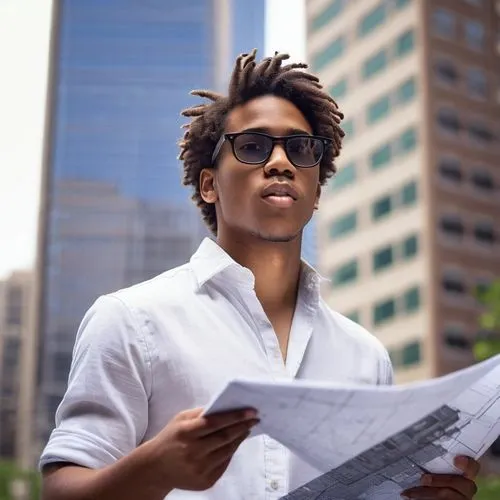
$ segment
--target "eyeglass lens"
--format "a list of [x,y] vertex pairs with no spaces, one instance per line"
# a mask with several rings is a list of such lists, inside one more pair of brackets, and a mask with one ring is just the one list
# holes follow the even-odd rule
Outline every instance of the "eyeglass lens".
[[[243,163],[256,164],[262,163],[268,160],[272,152],[273,146],[273,138],[269,136],[250,133],[244,133],[234,138],[234,152],[237,159]],[[318,163],[323,153],[323,144],[321,140],[317,138],[304,136],[291,136],[284,139],[286,153],[291,163],[298,167],[312,167]]]

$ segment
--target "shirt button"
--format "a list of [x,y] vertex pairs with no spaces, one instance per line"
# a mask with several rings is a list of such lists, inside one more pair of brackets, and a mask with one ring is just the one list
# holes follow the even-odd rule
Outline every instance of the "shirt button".
[[270,484],[270,485],[273,490],[277,490],[279,487],[279,482],[276,480],[272,480]]

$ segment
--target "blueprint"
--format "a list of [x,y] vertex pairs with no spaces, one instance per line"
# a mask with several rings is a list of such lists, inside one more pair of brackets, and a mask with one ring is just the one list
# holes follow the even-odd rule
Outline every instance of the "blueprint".
[[285,500],[398,500],[402,490],[417,484],[424,471],[439,473],[460,473],[452,464],[453,457],[461,453],[479,459],[500,434],[500,355],[483,362],[441,378],[400,386],[363,386],[288,380],[270,382],[246,380],[232,380],[214,399],[206,410],[206,414],[235,408],[254,407],[259,411],[260,423],[254,429],[254,434],[264,433],[280,442],[324,474],[285,496]]

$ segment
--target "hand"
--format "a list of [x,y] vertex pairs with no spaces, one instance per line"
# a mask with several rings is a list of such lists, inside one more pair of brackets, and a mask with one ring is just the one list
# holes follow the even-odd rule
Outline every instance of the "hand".
[[425,474],[422,478],[422,486],[412,488],[402,492],[401,496],[411,499],[422,500],[472,500],[477,491],[477,487],[474,481],[479,472],[480,466],[477,461],[469,457],[460,456],[455,458],[455,464],[463,473],[463,475],[441,474]]
[[166,489],[179,489],[197,491],[205,490],[214,485],[227,468],[233,455],[239,446],[249,434],[251,429],[258,421],[256,417],[256,411],[251,409],[226,412],[203,417],[201,407],[179,413],[166,426],[151,442],[153,451],[154,461],[157,465],[159,483]]

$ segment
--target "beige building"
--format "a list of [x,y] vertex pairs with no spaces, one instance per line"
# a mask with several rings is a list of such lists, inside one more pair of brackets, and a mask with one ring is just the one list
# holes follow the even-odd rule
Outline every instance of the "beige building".
[[7,459],[14,460],[18,457],[20,444],[19,442],[18,423],[23,416],[20,410],[21,400],[20,396],[22,372],[22,346],[30,335],[29,323],[30,319],[29,315],[32,286],[32,273],[27,271],[19,271],[13,273],[9,278],[0,283],[0,459]]
[[465,367],[473,362],[472,344],[479,332],[478,319],[481,309],[473,291],[500,276],[500,3],[492,0],[307,0],[308,56],[312,68],[337,101],[346,118],[343,123],[346,136],[336,178],[325,188],[318,218],[320,270],[332,279],[324,294],[331,305],[375,333],[391,352],[398,382],[433,377]]

